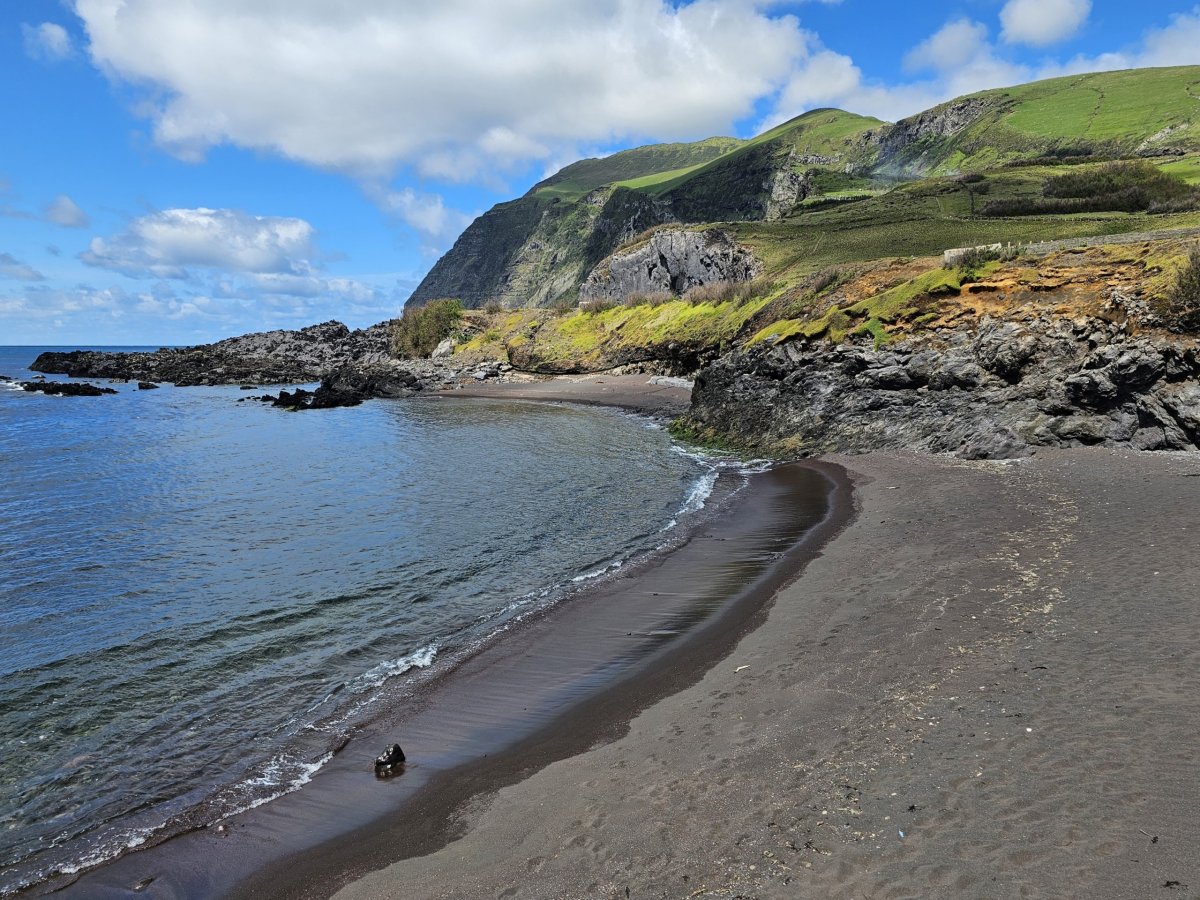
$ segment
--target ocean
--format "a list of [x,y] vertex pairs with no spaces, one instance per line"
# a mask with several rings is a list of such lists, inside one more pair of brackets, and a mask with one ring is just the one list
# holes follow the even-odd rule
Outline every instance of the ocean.
[[[137,388],[116,383],[117,396],[70,398],[0,389],[0,893],[107,859],[184,820],[200,824],[267,801],[306,782],[398,682],[431,676],[512,622],[653,551],[702,507],[722,468],[734,465],[681,448],[654,422],[612,410],[480,400],[375,400],[359,407],[294,413],[248,401],[238,387]],[[0,374],[26,380],[39,347],[0,347]]]

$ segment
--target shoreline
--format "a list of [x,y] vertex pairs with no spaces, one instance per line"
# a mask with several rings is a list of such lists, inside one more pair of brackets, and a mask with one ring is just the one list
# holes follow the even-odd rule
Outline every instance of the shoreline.
[[1194,535],[1200,531],[1200,454],[1144,454],[1099,450],[1047,451],[1014,463],[970,462],[907,453],[828,458],[851,472],[859,514],[771,603],[764,626],[751,631],[696,683],[641,711],[622,738],[561,761],[473,803],[464,814],[461,840],[433,853],[393,864],[344,887],[337,899],[523,897],[919,897],[928,898],[1193,896],[1200,883],[1197,767],[1200,763],[1200,564],[1193,559]]
[[657,418],[671,418],[686,412],[690,404],[691,388],[668,384],[654,384],[650,375],[607,375],[602,373],[585,375],[560,375],[532,381],[493,382],[429,392],[423,396],[436,399],[478,398],[562,403],[613,407]]
[[[460,801],[481,790],[527,771],[529,759],[540,758],[543,765],[553,754],[569,754],[587,747],[568,742],[548,742],[539,737],[531,746],[518,744],[519,752],[506,754],[510,760],[521,760],[519,766],[499,775],[495,755],[488,757],[492,762],[480,767],[475,781],[462,779],[464,770],[470,767],[469,759],[449,766],[446,758],[430,768],[418,759],[404,776],[385,784],[372,783],[373,777],[364,785],[363,772],[370,773],[370,760],[378,750],[375,744],[391,733],[386,720],[354,739],[307,786],[252,811],[234,817],[219,835],[211,827],[178,835],[80,874],[69,883],[51,882],[34,891],[54,890],[59,883],[58,896],[103,896],[137,890],[147,896],[205,896],[231,894],[239,878],[228,878],[231,870],[241,877],[261,869],[264,861],[286,857],[280,848],[299,836],[302,856],[312,855],[314,845],[336,840],[339,834],[357,834],[350,842],[362,846],[362,834],[376,833],[379,819],[392,818],[400,805],[413,810],[413,815],[422,822],[430,822],[428,807],[413,806],[412,794],[421,794],[425,783],[439,780],[439,772],[456,771],[452,780],[460,785],[474,784],[471,790],[458,796]],[[435,707],[439,689],[464,681],[463,669],[521,656],[522,642],[530,639],[531,633],[564,629],[560,620],[586,608],[587,603],[564,603],[522,625],[446,674],[422,692],[422,699],[411,712],[418,718]],[[700,552],[700,556],[719,557],[731,553],[721,544],[737,544],[738,535],[715,533],[741,514],[741,524],[753,533],[755,522],[762,524],[764,510],[773,505],[735,496],[728,509],[717,510],[714,520],[701,522],[676,552]],[[662,652],[661,646],[673,642],[652,630],[636,642],[644,645],[637,649],[625,679],[635,672],[643,674],[659,667],[657,660],[673,656],[673,651]],[[760,490],[792,496],[796,484],[785,484],[797,471],[813,478],[816,468],[807,465],[782,474],[777,471],[753,476]],[[528,734],[536,734],[538,728],[553,730],[551,723],[563,715],[563,710],[577,708],[580,697],[594,694],[597,684],[587,686],[582,694],[556,701],[559,704],[523,726]],[[350,823],[321,821],[338,807],[328,802],[342,797],[348,783],[357,801]],[[771,574],[768,581],[785,568],[777,559],[755,560],[753,555],[731,563],[744,568],[748,562]],[[708,622],[693,631],[685,630],[696,623],[684,621],[682,628],[687,633],[674,644],[704,644],[698,632],[711,632],[716,625]],[[762,587],[741,592],[751,595],[732,604],[744,613],[771,594]],[[637,690],[618,690],[619,679],[605,673],[598,684],[601,692],[622,693],[628,700],[637,694]],[[449,831],[430,831],[420,850],[449,839]],[[391,848],[372,857],[372,865],[358,874],[397,857]],[[214,853],[223,857],[224,873],[217,878],[208,869]],[[694,661],[683,669],[705,668],[707,655],[690,649]],[[279,896],[278,874],[269,875],[271,896]],[[440,810],[447,828],[456,800]],[[397,734],[413,760],[413,748],[402,731]],[[598,585],[593,592],[612,592],[618,587]],[[283,863],[283,870],[295,871],[295,861]],[[651,561],[646,568],[657,569],[665,560]],[[812,522],[800,523],[800,533],[807,531]],[[763,540],[752,539],[756,555]],[[445,802],[451,798],[443,788],[439,793]],[[545,679],[544,666],[533,673]],[[629,581],[627,576],[617,576],[613,582]],[[454,763],[454,747],[446,755]],[[729,612],[717,615],[723,623]],[[746,489],[747,494],[756,494],[753,486]],[[334,861],[325,859],[327,869]],[[825,484],[827,475],[818,476]],[[701,552],[698,545],[707,542]]]

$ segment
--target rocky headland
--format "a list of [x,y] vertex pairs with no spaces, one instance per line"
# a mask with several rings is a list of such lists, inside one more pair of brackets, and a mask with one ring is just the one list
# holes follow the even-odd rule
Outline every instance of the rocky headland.
[[293,384],[319,380],[345,365],[371,366],[391,363],[388,347],[388,322],[353,332],[340,322],[332,321],[293,331],[279,330],[234,337],[210,344],[181,348],[166,348],[151,352],[116,352],[83,350],[41,353],[30,369],[48,374],[63,374],[73,377],[104,378],[128,381],[170,382],[180,386],[235,384]]
[[869,341],[835,345],[823,340],[799,340],[772,347],[760,346],[725,356],[698,375],[690,411],[679,427],[683,433],[790,456],[840,451],[910,450],[994,459],[1026,455],[1035,447],[1103,446],[1153,450],[1188,450],[1200,448],[1200,363],[1196,341],[1132,336],[1126,326],[1095,319],[1061,320],[1042,318],[1022,323],[986,318],[968,327],[917,336],[877,350]]

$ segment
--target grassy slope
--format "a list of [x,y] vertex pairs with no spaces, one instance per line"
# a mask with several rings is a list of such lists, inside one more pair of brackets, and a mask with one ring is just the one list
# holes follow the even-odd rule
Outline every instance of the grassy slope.
[[828,159],[836,168],[867,163],[874,152],[860,138],[864,133],[882,125],[879,120],[835,110],[823,109],[809,112],[768,131],[714,161],[686,173],[642,185],[641,189],[671,203],[677,214],[684,220],[709,217],[742,218],[750,211],[755,199],[764,189],[764,182],[794,151],[800,159],[793,163],[793,169],[803,172],[813,165],[801,159],[816,157]]
[[1120,317],[1107,302],[1114,287],[1163,312],[1177,271],[1186,261],[1189,243],[1186,239],[1166,239],[1134,244],[1105,246],[988,263],[969,271],[942,268],[937,257],[878,260],[846,267],[838,279],[784,283],[765,281],[746,302],[693,303],[679,300],[658,305],[618,306],[593,312],[578,310],[564,315],[532,308],[491,314],[468,312],[472,337],[456,351],[469,357],[506,359],[523,368],[548,373],[598,371],[635,361],[680,359],[682,350],[724,350],[805,338],[840,342],[861,337],[881,346],[913,332],[961,325],[965,319],[989,316],[1019,319],[1046,315]]
[[617,153],[605,158],[581,160],[568,166],[533,187],[529,194],[575,200],[598,188],[609,184],[640,180],[666,172],[673,177],[681,172],[692,170],[741,146],[743,141],[727,137],[713,137],[699,142],[650,145]]
[[[1165,216],[1094,214],[997,219],[973,216],[967,189],[949,179],[934,177],[893,187],[879,176],[845,174],[846,164],[870,167],[878,146],[863,137],[881,126],[879,121],[834,110],[815,110],[748,141],[720,137],[691,144],[656,145],[571,165],[511,204],[502,204],[470,228],[451,262],[440,260],[421,299],[443,294],[461,296],[471,306],[506,289],[505,302],[524,306],[573,295],[572,283],[629,234],[654,223],[655,212],[630,201],[642,198],[668,204],[676,217],[690,223],[724,222],[766,261],[769,276],[791,283],[817,270],[863,260],[936,254],[950,247],[996,242],[1024,242],[1187,226],[1200,222],[1196,214]],[[1038,196],[1046,178],[1064,171],[1054,167],[1003,168],[1005,162],[1065,148],[1088,148],[1108,153],[1128,153],[1140,147],[1196,147],[1194,155],[1156,159],[1166,171],[1200,184],[1200,125],[1191,121],[1200,108],[1200,66],[1075,76],[971,95],[986,102],[983,114],[960,134],[949,138],[927,137],[884,164],[891,170],[911,162],[943,172],[986,171],[989,191],[977,204],[1008,197]],[[796,172],[812,167],[802,158],[823,157],[835,162],[819,168],[814,180],[824,194],[807,202],[799,212],[779,222],[752,221],[762,216],[764,184],[794,150]],[[566,207],[583,194],[613,180],[626,187],[604,216],[574,216]],[[831,197],[857,201],[830,207]],[[502,218],[490,229],[486,221],[498,215]]]
[[1098,73],[1052,79],[1009,88],[982,92],[935,107],[932,113],[969,99],[984,100],[989,108],[960,134],[948,139],[929,138],[889,162],[894,169],[921,158],[920,170],[933,172],[970,171],[993,167],[1006,161],[1064,148],[1084,148],[1118,154],[1160,147],[1200,148],[1200,67],[1178,67]]

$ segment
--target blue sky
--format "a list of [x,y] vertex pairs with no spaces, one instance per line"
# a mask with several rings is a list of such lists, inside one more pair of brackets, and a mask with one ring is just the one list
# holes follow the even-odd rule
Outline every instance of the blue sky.
[[744,137],[815,106],[836,106],[893,120],[962,93],[1063,74],[1114,68],[1200,63],[1200,5],[1166,0],[971,0],[913,3],[847,0],[788,3],[747,0],[598,0],[578,5],[549,0],[443,0],[433,9],[381,0],[7,0],[0,7],[0,98],[6,121],[0,132],[0,344],[178,344],[337,318],[356,328],[393,316],[424,273],[475,216],[572,160],[650,142],[732,134]]

